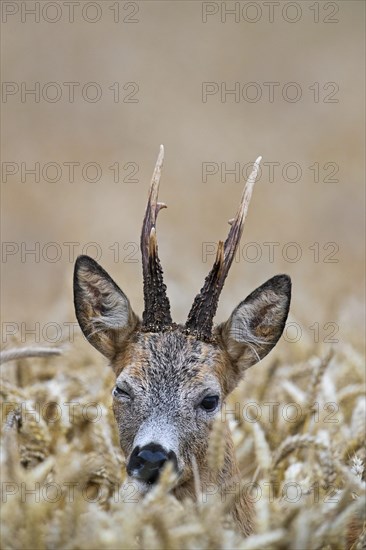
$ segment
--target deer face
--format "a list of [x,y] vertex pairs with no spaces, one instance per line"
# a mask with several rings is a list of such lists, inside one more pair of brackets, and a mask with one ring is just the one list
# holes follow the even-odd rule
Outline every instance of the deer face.
[[153,176],[141,234],[141,244],[145,308],[141,322],[133,311],[126,296],[106,272],[91,258],[83,255],[77,259],[74,276],[74,298],[76,315],[84,335],[95,348],[108,358],[116,375],[116,383],[113,390],[114,410],[119,430],[121,445],[127,457],[129,476],[138,480],[145,490],[156,481],[164,464],[170,460],[177,470],[180,486],[192,482],[194,461],[202,472],[206,471],[205,455],[214,418],[219,414],[223,401],[241,379],[245,370],[266,355],[277,342],[283,331],[290,304],[291,284],[288,275],[279,275],[270,279],[241,302],[226,322],[214,328],[213,323],[219,296],[240,239],[260,159],[255,164],[244,191],[238,212],[225,243],[219,242],[217,257],[200,293],[196,296],[185,326],[176,325],[172,321],[157,248],[156,231],[156,217],[165,204],[157,202],[163,152],[161,148]]
[[114,362],[117,376],[115,387],[113,391],[114,410],[118,426],[122,448],[127,458],[128,474],[133,478],[139,479],[151,484],[157,479],[160,470],[168,458],[173,462],[179,477],[179,485],[192,478],[191,465],[192,453],[199,458],[205,454],[209,430],[214,418],[219,412],[225,389],[220,376],[220,368],[223,368],[224,358],[220,349],[185,335],[178,329],[173,331],[158,334],[144,333],[137,333],[126,350],[119,355]]
[[74,284],[76,313],[81,328],[92,345],[108,358],[116,375],[116,383],[112,391],[114,412],[118,427],[121,445],[127,459],[127,472],[131,478],[139,480],[140,490],[144,491],[157,480],[161,469],[168,460],[172,461],[178,474],[178,484],[183,485],[192,481],[192,456],[203,469],[210,430],[224,400],[241,379],[245,370],[266,355],[279,339],[286,321],[290,300],[290,280],[284,275],[274,277],[255,291],[235,309],[228,321],[215,328],[211,340],[206,342],[188,333],[185,327],[175,325],[157,333],[145,332],[142,324],[133,311],[126,296],[103,269],[91,258],[80,256],[76,263]]

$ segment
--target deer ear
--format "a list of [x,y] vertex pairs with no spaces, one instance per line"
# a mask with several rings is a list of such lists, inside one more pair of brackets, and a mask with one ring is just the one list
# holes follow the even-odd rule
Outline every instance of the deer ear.
[[74,273],[74,297],[75,313],[81,329],[88,340],[98,351],[111,360],[122,347],[127,337],[136,327],[139,321],[134,313],[126,296],[101,266],[94,260],[87,256],[79,256],[76,261]]
[[283,332],[288,314],[291,297],[291,279],[286,275],[277,275],[269,280],[259,287],[237,306],[227,322],[217,327],[223,343],[231,359],[237,367],[240,374],[245,370],[265,357],[276,344]]

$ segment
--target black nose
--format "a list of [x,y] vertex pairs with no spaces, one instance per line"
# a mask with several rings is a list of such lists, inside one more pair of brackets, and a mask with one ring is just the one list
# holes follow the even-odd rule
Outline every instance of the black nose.
[[171,450],[168,454],[163,447],[157,444],[152,443],[141,448],[136,447],[132,453],[127,467],[127,471],[130,476],[144,481],[150,484],[152,484],[156,482],[165,463],[169,460],[173,462],[176,469],[177,469],[177,459],[175,453]]

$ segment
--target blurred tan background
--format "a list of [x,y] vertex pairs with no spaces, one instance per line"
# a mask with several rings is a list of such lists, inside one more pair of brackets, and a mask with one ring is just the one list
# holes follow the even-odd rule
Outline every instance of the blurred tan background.
[[[33,344],[35,337],[24,332],[39,323],[40,341],[53,341],[52,323],[58,324],[67,338],[66,323],[75,321],[72,302],[72,273],[71,242],[74,256],[85,251],[96,258],[96,248],[84,246],[94,241],[102,252],[99,261],[128,295],[139,315],[143,309],[140,254],[136,252],[149,183],[160,143],[165,145],[165,162],[159,197],[169,205],[160,215],[158,230],[160,252],[175,320],[182,323],[213,261],[212,255],[203,261],[202,243],[213,243],[227,236],[227,220],[234,216],[245,180],[244,175],[223,174],[221,164],[229,170],[240,162],[240,169],[262,154],[264,166],[253,197],[243,237],[239,261],[234,263],[223,292],[216,320],[223,321],[242,298],[272,275],[286,271],[293,279],[292,321],[300,324],[306,338],[327,343],[336,323],[336,339],[361,344],[364,330],[364,3],[359,1],[278,3],[274,8],[272,23],[268,2],[236,2],[240,10],[234,15],[225,14],[222,2],[177,1],[111,2],[81,2],[74,8],[74,22],[70,22],[70,9],[62,2],[40,2],[39,23],[26,11],[34,9],[35,2],[2,2],[2,102],[2,301],[3,345],[9,345],[9,331]],[[93,166],[82,172],[86,163],[98,163],[100,179],[95,183]],[[40,168],[39,182],[23,168],[33,168],[38,161]],[[215,83],[203,102],[204,82]],[[39,98],[21,92],[39,86]],[[74,182],[69,176],[69,162],[76,162]],[[219,93],[233,88],[239,86],[240,96]],[[24,250],[39,246],[39,253],[24,255]],[[217,173],[203,177],[204,164]],[[75,82],[73,103],[69,99],[70,82]],[[268,242],[279,243],[270,258]],[[277,163],[272,182],[268,163]],[[116,162],[120,168],[119,181],[114,181]],[[271,99],[269,82],[276,83]],[[102,92],[99,101],[93,101],[96,91]],[[235,2],[226,2],[227,8],[235,8]],[[59,101],[52,100],[61,89]],[[293,94],[302,92],[297,102]]]

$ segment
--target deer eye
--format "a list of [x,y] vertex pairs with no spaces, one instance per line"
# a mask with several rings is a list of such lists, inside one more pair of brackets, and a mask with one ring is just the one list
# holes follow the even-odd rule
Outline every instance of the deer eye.
[[125,390],[116,385],[113,390],[112,393],[113,396],[117,398],[130,399],[131,399],[131,397],[129,393]]
[[219,396],[215,395],[208,395],[201,401],[200,406],[202,408],[208,412],[210,412],[214,411],[217,407],[219,400]]

